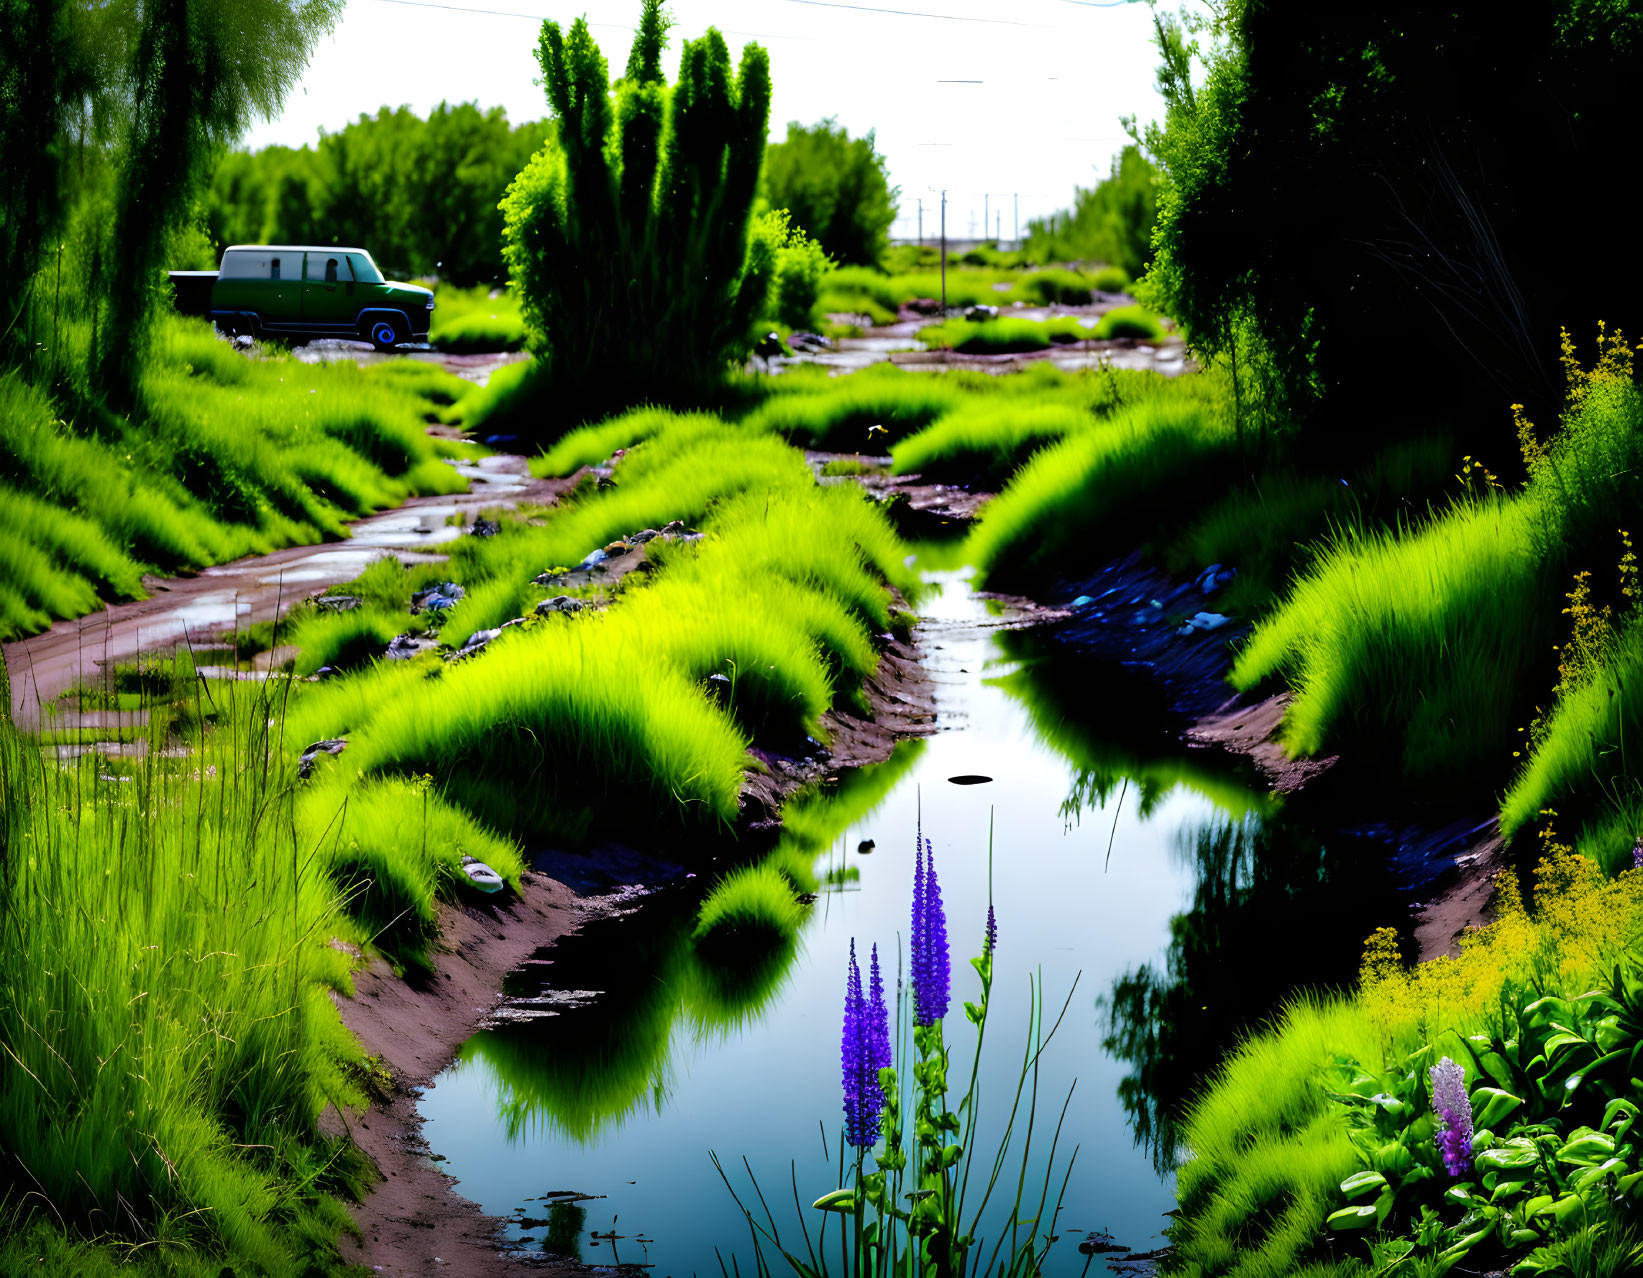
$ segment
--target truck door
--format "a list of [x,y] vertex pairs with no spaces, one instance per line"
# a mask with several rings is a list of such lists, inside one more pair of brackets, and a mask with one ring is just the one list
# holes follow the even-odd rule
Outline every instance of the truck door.
[[306,324],[323,327],[334,326],[340,331],[353,331],[359,305],[354,297],[355,285],[345,252],[309,251],[306,256],[306,266],[303,282],[303,319]]

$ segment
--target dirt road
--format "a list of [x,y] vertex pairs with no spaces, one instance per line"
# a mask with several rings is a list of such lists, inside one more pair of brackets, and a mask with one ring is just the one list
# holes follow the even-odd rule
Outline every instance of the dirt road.
[[[186,641],[208,645],[224,632],[273,618],[282,607],[358,576],[371,561],[390,552],[409,564],[440,561],[441,546],[460,536],[480,511],[555,500],[567,483],[531,479],[524,456],[501,454],[455,467],[469,482],[469,492],[453,496],[414,498],[397,508],[354,522],[348,540],[291,548],[208,568],[193,576],[145,579],[148,598],[109,606],[99,613],[57,623],[44,633],[3,646],[15,721],[27,730],[41,726],[42,708],[78,682],[94,682],[103,668]],[[64,714],[53,716],[50,726],[95,728],[95,717]]]

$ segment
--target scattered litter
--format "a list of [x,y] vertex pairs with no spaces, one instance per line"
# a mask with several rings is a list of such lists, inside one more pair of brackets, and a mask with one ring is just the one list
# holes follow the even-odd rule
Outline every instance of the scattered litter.
[[1176,633],[1182,636],[1189,635],[1197,631],[1213,631],[1230,623],[1231,618],[1223,614],[1200,611],[1182,624]]
[[483,892],[492,893],[499,891],[505,886],[504,880],[495,870],[472,856],[464,855],[462,859],[462,871],[470,885]]
[[557,613],[568,614],[578,612],[587,606],[584,600],[564,595],[560,595],[540,601],[533,610],[537,616],[545,616]]
[[1209,594],[1230,582],[1236,575],[1236,569],[1227,568],[1218,563],[1207,566],[1194,580],[1194,584],[1200,588],[1204,594]]
[[456,660],[471,656],[483,650],[487,644],[501,634],[501,627],[489,629],[482,629],[471,634],[458,650],[449,656],[447,660]]
[[435,584],[413,594],[411,600],[411,613],[424,611],[441,613],[450,609],[465,596],[465,589],[459,584],[452,582],[444,582]]
[[469,535],[486,538],[498,535],[502,529],[499,521],[488,520],[481,518],[476,520],[473,524],[464,531]]
[[344,612],[351,611],[359,607],[361,601],[358,597],[345,595],[321,595],[314,600],[315,606],[318,610],[328,612]]
[[332,755],[340,754],[347,747],[347,739],[323,739],[310,745],[299,758],[299,776],[303,779],[309,778],[319,756],[323,754]]

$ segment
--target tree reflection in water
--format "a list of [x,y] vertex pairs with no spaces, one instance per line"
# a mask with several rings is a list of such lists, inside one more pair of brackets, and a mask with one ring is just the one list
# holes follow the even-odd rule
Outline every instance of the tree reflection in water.
[[1149,964],[1123,973],[1096,1006],[1105,1023],[1104,1048],[1131,1068],[1118,1090],[1137,1144],[1147,1148],[1161,1176],[1176,1166],[1176,1120],[1240,1034],[1277,1010],[1300,989],[1340,988],[1355,977],[1364,938],[1376,927],[1404,922],[1407,912],[1389,879],[1385,847],[1365,838],[1319,833],[1285,816],[1282,802],[1246,764],[1219,751],[1188,748],[1153,676],[1117,666],[1097,666],[1052,640],[1025,630],[998,637],[1012,668],[989,681],[1026,707],[1040,740],[1068,759],[1075,776],[1060,813],[1070,826],[1088,818],[1117,822],[1111,803],[1143,819],[1154,816],[1168,797],[1183,787],[1212,801],[1222,818],[1181,832],[1178,852],[1197,873],[1192,906],[1174,919],[1162,969]]
[[1105,1049],[1132,1068],[1118,1088],[1137,1143],[1147,1148],[1161,1176],[1175,1167],[1178,1153],[1178,1118],[1240,1035],[1275,1012],[1297,991],[1339,989],[1354,979],[1366,935],[1376,927],[1399,922],[1404,910],[1387,875],[1385,849],[1370,840],[1342,835],[1323,836],[1277,817],[1222,820],[1182,833],[1179,853],[1192,861],[1198,877],[1191,909],[1174,917],[1163,971],[1148,964],[1120,975],[1097,1007],[1105,1019]]
[[[553,1130],[585,1145],[593,1145],[633,1113],[666,1107],[675,1074],[676,1027],[683,1021],[696,1040],[730,1036],[762,1014],[786,983],[797,948],[797,935],[772,936],[764,945],[719,945],[693,936],[705,877],[652,895],[629,917],[594,921],[539,956],[551,961],[551,989],[564,994],[582,991],[598,996],[566,999],[545,1019],[478,1032],[461,1047],[460,1059],[484,1063],[497,1086],[497,1105],[510,1142],[540,1130]],[[799,894],[849,889],[853,881],[838,838],[877,808],[920,756],[923,741],[901,742],[886,763],[846,773],[793,799],[784,810],[783,837],[765,858]],[[529,996],[545,992],[538,981],[510,979],[508,993]]]

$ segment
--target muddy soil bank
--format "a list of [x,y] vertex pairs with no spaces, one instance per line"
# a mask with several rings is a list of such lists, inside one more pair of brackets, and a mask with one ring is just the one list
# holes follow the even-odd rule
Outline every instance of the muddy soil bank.
[[1236,695],[1226,682],[1235,646],[1250,630],[1234,618],[1212,629],[1182,630],[1195,614],[1216,612],[1215,588],[1206,589],[1202,578],[1184,581],[1167,575],[1134,553],[1108,563],[1087,576],[1062,579],[1036,591],[1047,603],[1041,624],[1046,635],[1091,664],[1091,676],[1141,679],[1156,689],[1156,709],[1191,747],[1221,750],[1248,758],[1293,815],[1319,828],[1367,838],[1384,846],[1399,888],[1408,894],[1420,959],[1458,952],[1458,937],[1492,919],[1493,877],[1507,862],[1489,795],[1461,795],[1446,803],[1415,806],[1403,799],[1397,776],[1358,756],[1291,757],[1279,740],[1280,721],[1293,695],[1278,687]]

